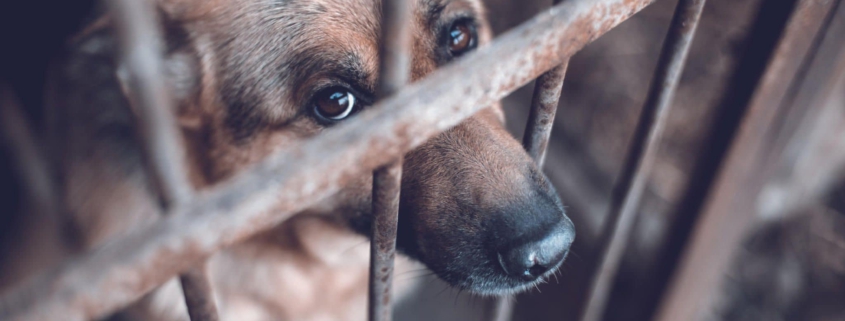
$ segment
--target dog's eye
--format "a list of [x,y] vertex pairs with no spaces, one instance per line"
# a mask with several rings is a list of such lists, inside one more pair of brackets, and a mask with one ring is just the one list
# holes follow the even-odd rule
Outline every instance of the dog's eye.
[[454,56],[459,56],[475,48],[477,40],[477,32],[475,27],[468,19],[462,19],[453,23],[448,32],[448,44],[450,53]]
[[357,100],[354,94],[342,87],[332,87],[319,91],[315,96],[313,105],[315,114],[319,117],[327,121],[339,121],[345,119],[357,111]]

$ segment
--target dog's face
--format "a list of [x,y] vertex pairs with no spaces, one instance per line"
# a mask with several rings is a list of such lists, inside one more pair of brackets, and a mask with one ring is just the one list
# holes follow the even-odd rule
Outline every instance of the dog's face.
[[[350,121],[373,104],[379,64],[380,2],[372,0],[160,0],[170,45],[167,62],[171,83],[180,106],[178,114],[193,149],[192,158],[204,169],[193,177],[204,185],[222,180],[266,156],[269,152],[311,137],[339,122]],[[555,271],[566,255],[575,233],[551,184],[503,126],[500,107],[491,106],[454,128],[437,136],[405,157],[398,245],[403,252],[420,260],[450,284],[482,294],[502,294],[526,289]],[[464,56],[489,41],[490,32],[479,0],[418,0],[414,3],[412,80],[420,79],[438,67]],[[371,175],[366,174],[310,212],[336,214],[357,230],[368,235],[371,218]]]

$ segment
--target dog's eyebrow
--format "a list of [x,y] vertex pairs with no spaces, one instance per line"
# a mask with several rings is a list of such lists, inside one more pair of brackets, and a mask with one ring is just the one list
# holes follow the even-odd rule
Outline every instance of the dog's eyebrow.
[[[369,94],[373,94],[375,85],[372,73],[368,68],[361,56],[351,51],[343,51],[330,54],[317,55],[304,53],[297,55],[289,66],[294,70],[295,79],[294,83],[299,84],[306,83],[308,79],[316,75],[320,75],[324,77],[329,77],[347,82],[356,89],[365,91]],[[328,52],[327,49],[322,52]]]
[[359,86],[360,88],[369,92],[374,92],[374,84],[370,84],[371,75],[367,70],[366,66],[360,56],[352,52],[347,52],[343,59],[339,60],[337,65],[333,72],[348,81],[353,82],[353,85]]
[[445,8],[453,1],[451,0],[444,0],[440,1],[437,0],[425,1],[423,10],[425,18],[430,22],[437,20],[437,19]]

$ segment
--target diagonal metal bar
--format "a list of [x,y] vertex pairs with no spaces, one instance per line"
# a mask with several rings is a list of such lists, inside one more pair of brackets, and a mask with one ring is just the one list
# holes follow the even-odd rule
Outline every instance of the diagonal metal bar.
[[33,205],[37,206],[38,214],[53,218],[57,218],[60,207],[54,179],[50,174],[48,162],[39,148],[43,144],[39,144],[20,106],[11,89],[5,83],[0,83],[0,117],[3,137],[13,157],[14,164],[21,176],[21,182]]
[[[173,115],[175,109],[168,93],[162,73],[163,68],[162,57],[165,51],[163,47],[164,41],[159,31],[152,2],[129,0],[110,0],[108,3],[115,17],[116,26],[120,37],[122,70],[129,84],[128,94],[137,115],[140,132],[144,146],[147,166],[157,186],[165,208],[172,208],[188,202],[192,194],[192,188],[187,175],[185,149],[179,140],[181,136]],[[203,262],[179,276],[189,316],[192,321],[217,321],[218,317],[210,285]]]
[[[845,118],[842,113],[842,103],[845,99],[845,41],[845,10],[839,0],[826,2],[800,3],[795,13],[803,17],[800,27],[806,36],[800,42],[813,45],[809,49],[815,49],[806,66],[794,78],[794,89],[780,101],[782,113],[778,120],[776,136],[768,142],[766,161],[777,162],[777,168],[762,189],[758,206],[760,216],[769,219],[781,218],[809,205],[841,180],[839,174],[845,162],[845,140],[841,139],[845,130]],[[810,37],[822,33],[824,37]],[[799,42],[797,48],[804,47]]]
[[706,1],[702,0],[681,0],[678,4],[665,41],[654,77],[628,152],[624,166],[611,200],[610,214],[605,224],[604,239],[600,247],[601,253],[598,267],[591,281],[588,298],[582,312],[580,321],[596,321],[601,319],[617,272],[637,216],[638,207],[653,167],[670,108],[679,82],[694,35]]
[[452,127],[481,109],[492,104],[517,88],[557,65],[592,41],[650,4],[654,0],[569,0],[545,12],[498,38],[494,43],[436,71],[360,114],[355,120],[335,126],[314,139],[275,153],[227,182],[200,192],[186,204],[175,206],[169,215],[144,229],[136,231],[37,278],[0,298],[0,320],[84,320],[98,318],[124,306],[215,251],[275,226],[297,212],[338,191],[347,181],[396,159],[434,135]]
[[[793,2],[777,1],[765,2],[758,19],[774,18],[778,21],[759,24],[755,32],[776,43],[772,52],[761,61],[758,55],[751,56],[765,66],[760,79],[742,79],[731,85],[742,90],[742,94],[735,93],[723,102],[726,108],[746,108],[736,126],[736,132],[726,149],[725,156],[711,184],[691,187],[687,194],[701,194],[702,199],[690,202],[681,208],[683,212],[701,211],[660,304],[654,319],[659,321],[694,320],[712,303],[712,296],[721,284],[723,273],[759,210],[759,197],[765,183],[777,167],[772,165],[772,139],[782,135],[791,136],[795,132],[777,122],[783,112],[782,105],[793,100],[797,81],[806,70],[809,58],[816,54],[818,36],[824,33],[826,23],[833,11],[841,18],[845,15],[845,8],[840,0],[830,1],[798,0]],[[809,108],[802,105],[795,110],[805,114]],[[771,27],[776,23],[786,20],[785,26]],[[763,46],[768,45],[763,41],[757,41],[754,45]],[[833,73],[841,73],[843,69],[838,69]],[[833,69],[842,68],[840,64]]]
[[[372,206],[373,222],[371,227],[372,235],[370,255],[370,263],[368,297],[368,317],[370,321],[392,321],[392,302],[391,291],[393,278],[402,172],[402,155],[397,160],[373,172]],[[378,95],[382,99],[393,94],[408,82],[410,71],[412,33],[412,13],[411,0],[383,0],[382,5],[382,15],[380,51],[380,69]]]

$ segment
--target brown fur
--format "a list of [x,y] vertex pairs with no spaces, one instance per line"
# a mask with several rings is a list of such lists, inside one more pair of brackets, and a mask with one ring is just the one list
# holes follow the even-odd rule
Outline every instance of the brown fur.
[[[224,181],[268,154],[318,134],[327,127],[309,113],[311,97],[321,86],[343,84],[362,94],[361,102],[372,101],[377,77],[380,27],[379,0],[148,0],[157,2],[168,49],[165,59],[167,82],[177,100],[176,112],[188,152],[189,175],[197,190]],[[422,262],[452,285],[488,295],[522,290],[536,283],[512,278],[501,272],[501,248],[539,240],[556,228],[566,232],[558,245],[567,248],[575,235],[552,186],[502,125],[502,111],[494,105],[437,137],[406,156],[400,211],[399,249]],[[53,157],[57,162],[63,194],[81,249],[91,250],[113,238],[156,220],[157,199],[145,172],[135,131],[133,110],[123,94],[127,87],[119,81],[120,66],[115,61],[116,44],[107,15],[74,40],[67,55],[61,59],[48,96]],[[356,233],[369,235],[371,175],[363,175],[338,193],[278,227],[213,256],[208,265],[223,318],[235,320],[357,320],[364,319],[367,272],[367,241]],[[421,78],[452,59],[443,49],[442,31],[457,19],[472,19],[481,45],[489,41],[490,32],[479,0],[417,0],[414,8],[413,81]],[[139,319],[172,320],[186,318],[177,287],[172,282],[124,314]],[[397,273],[414,265],[401,258]]]

